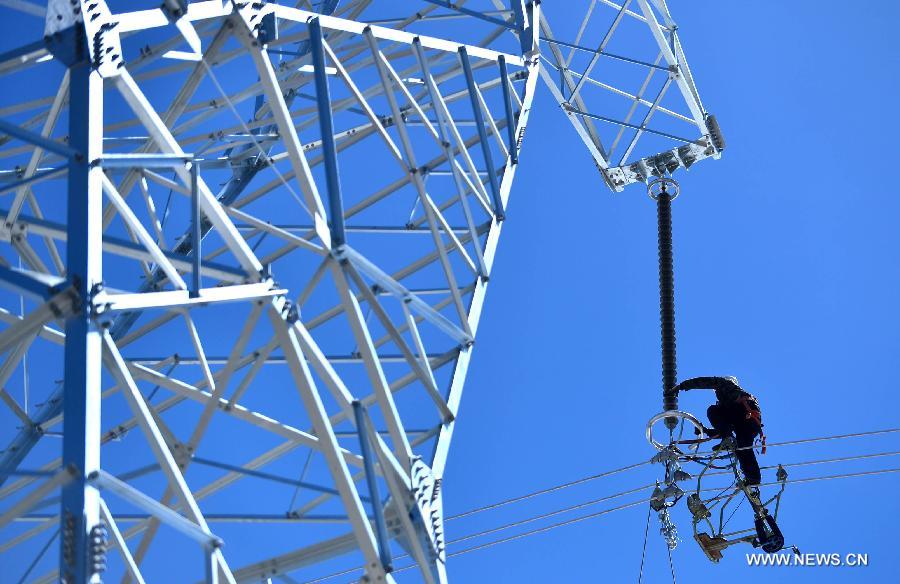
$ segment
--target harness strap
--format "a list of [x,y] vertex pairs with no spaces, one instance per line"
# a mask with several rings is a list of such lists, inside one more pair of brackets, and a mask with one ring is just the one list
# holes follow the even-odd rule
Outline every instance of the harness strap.
[[[749,395],[745,395],[737,399],[736,402],[741,403],[744,407],[746,411],[745,419],[755,421],[760,428],[761,448],[761,454],[767,454],[766,436],[763,427],[761,412],[755,398]],[[750,406],[751,401],[756,404],[756,409]]]

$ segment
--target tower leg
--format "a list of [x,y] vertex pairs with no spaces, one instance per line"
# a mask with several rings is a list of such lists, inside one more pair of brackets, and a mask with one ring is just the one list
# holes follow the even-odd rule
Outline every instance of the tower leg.
[[85,57],[70,66],[70,102],[69,125],[70,146],[79,153],[69,161],[67,216],[67,279],[76,287],[82,307],[66,320],[65,329],[63,409],[64,416],[63,464],[72,469],[76,478],[63,488],[61,508],[61,536],[60,579],[67,584],[99,583],[105,550],[105,530],[100,521],[100,494],[88,478],[100,468],[101,336],[91,316],[91,292],[101,281],[101,237],[102,231],[101,168],[90,164],[102,154],[102,102],[103,80]]

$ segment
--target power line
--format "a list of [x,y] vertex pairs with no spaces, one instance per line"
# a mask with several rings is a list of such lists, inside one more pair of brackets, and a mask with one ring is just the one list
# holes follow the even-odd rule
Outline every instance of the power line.
[[565,489],[601,478],[610,476],[646,465],[650,464],[649,460],[612,470],[600,473],[526,494],[477,508],[445,518],[445,521],[448,521],[465,517],[485,511],[491,510],[514,503],[530,499],[542,495]]
[[[649,498],[639,500],[556,523],[535,529],[459,550],[447,554],[448,558],[492,547],[549,531],[561,527],[600,517],[617,511],[634,507],[649,502]],[[447,546],[464,541],[527,523],[550,517],[569,510],[573,510],[584,507],[583,503],[569,508],[555,511],[487,530],[448,541]],[[798,484],[829,480],[870,476],[900,472],[900,468],[891,468],[878,470],[787,480],[785,484]],[[357,567],[307,581],[303,584],[315,584],[358,571],[363,567]],[[394,570],[393,574],[415,568],[417,564],[411,564]],[[759,486],[780,486],[780,482],[765,483]],[[393,558],[397,560],[407,558],[409,554],[404,554]],[[719,489],[711,488],[703,491],[713,491]]]
[[479,537],[500,531],[519,526],[573,511],[597,504],[598,503],[642,491],[645,491],[655,486],[655,482],[642,486],[574,505],[565,508],[552,511],[536,516],[513,522],[500,527],[462,536],[452,541],[448,541],[448,545]]
[[[900,472],[900,468],[891,468],[887,469],[881,469],[870,471],[864,471],[851,473],[847,473],[818,477],[812,477],[796,479],[790,479],[783,482],[786,484],[799,484],[829,480],[870,476],[895,473]],[[761,483],[759,487],[768,486],[780,486],[782,482],[776,482]],[[700,492],[707,492],[720,490],[716,488],[710,488],[706,489],[701,489]],[[709,500],[712,501],[723,497],[717,496]]]
[[[448,517],[445,521],[461,518],[526,500],[636,468],[649,464],[649,460],[571,481],[473,509]],[[651,488],[654,484],[648,484],[611,495],[599,498],[468,535],[447,542],[448,546],[579,509],[598,503]],[[645,499],[565,521],[447,554],[447,557],[453,557],[548,531],[563,526],[608,514],[614,511],[629,508],[650,501]],[[893,433],[900,432],[900,428],[801,439],[770,444],[769,446],[783,446]],[[875,470],[787,480],[784,484],[798,484],[837,479],[881,475],[900,472],[900,468]],[[781,464],[785,467],[814,465],[900,455],[900,451],[893,451]],[[303,584],[315,584],[358,571],[362,567],[356,567],[308,581]],[[413,568],[415,564],[393,570],[396,572],[403,571]],[[780,486],[781,482],[769,482],[759,486]],[[702,489],[704,492],[722,490],[719,488]],[[393,558],[396,560],[406,558],[408,553]],[[706,476],[729,474],[724,472],[716,472]],[[762,467],[766,469],[778,468],[777,466]]]
[[[445,518],[445,522],[461,518],[526,500],[546,494],[559,491],[598,479],[641,467],[650,464],[650,461],[644,461],[557,485],[473,509]],[[769,447],[783,446],[882,434],[900,432],[900,428],[890,429],[831,436],[808,438],[769,444]],[[899,450],[898,452],[883,453],[806,462],[782,464],[786,467],[827,463],[900,454]],[[727,473],[711,473],[707,476],[718,475]],[[764,469],[777,468],[776,466],[764,467]]]
[[[794,445],[826,441],[860,437],[894,433],[900,432],[900,428],[887,429],[872,431],[847,434],[810,438],[787,441],[767,444],[766,447],[773,447]],[[708,455],[714,454],[715,451],[702,452],[694,453],[695,456]],[[734,449],[737,450],[746,450],[755,448],[755,446],[747,446]]]

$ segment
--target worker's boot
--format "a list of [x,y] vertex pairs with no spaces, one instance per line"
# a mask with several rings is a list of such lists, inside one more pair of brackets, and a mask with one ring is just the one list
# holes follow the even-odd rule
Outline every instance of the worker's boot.
[[733,451],[735,447],[735,439],[731,436],[725,436],[718,444],[713,447],[713,451],[718,453],[722,453],[728,451]]

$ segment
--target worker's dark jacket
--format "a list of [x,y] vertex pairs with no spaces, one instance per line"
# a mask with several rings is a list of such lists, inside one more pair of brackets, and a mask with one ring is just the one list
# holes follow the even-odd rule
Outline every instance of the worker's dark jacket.
[[724,377],[709,376],[707,377],[697,377],[686,380],[676,385],[674,389],[678,391],[683,391],[695,389],[714,389],[717,399],[721,403],[730,403],[735,402],[742,397],[751,395],[729,379]]
[[715,389],[717,403],[708,408],[707,415],[716,433],[721,437],[729,436],[734,432],[737,448],[735,453],[748,485],[760,484],[761,472],[752,448],[756,436],[760,434],[762,429],[762,419],[760,409],[755,398],[729,379],[722,377],[698,377],[683,381],[673,389],[680,391],[695,389]]

